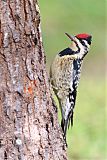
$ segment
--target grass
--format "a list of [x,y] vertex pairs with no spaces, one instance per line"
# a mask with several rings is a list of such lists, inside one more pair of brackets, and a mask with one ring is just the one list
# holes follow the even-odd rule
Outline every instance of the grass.
[[84,62],[80,84],[79,86],[77,100],[75,109],[74,120],[74,124],[73,128],[68,130],[68,136],[67,134],[68,144],[68,154],[69,160],[107,160],[106,149],[106,123],[105,92],[105,59],[106,45],[105,16],[105,5],[106,1],[104,0],[61,0],[47,1],[41,0],[39,1],[41,13],[42,26],[43,42],[45,51],[47,58],[47,69],[49,69],[50,64],[57,53],[63,49],[69,46],[70,42],[64,34],[66,32],[74,35],[79,33],[86,32],[92,34],[93,38],[91,49],[89,53],[85,59]]
[[[97,81],[95,82],[87,78],[85,79],[86,78],[82,79],[79,87],[76,106],[75,111],[74,122],[74,126],[71,131],[70,129],[68,132],[68,146],[69,144],[68,152],[69,160],[70,160],[72,156],[74,159],[75,160],[79,159],[84,160],[88,159],[93,160],[98,160],[96,159],[102,160],[106,160],[106,141],[105,143],[106,137],[106,115],[105,100],[104,102],[105,97],[104,93],[105,89],[105,85],[103,80]],[[87,86],[88,84],[88,88]]]

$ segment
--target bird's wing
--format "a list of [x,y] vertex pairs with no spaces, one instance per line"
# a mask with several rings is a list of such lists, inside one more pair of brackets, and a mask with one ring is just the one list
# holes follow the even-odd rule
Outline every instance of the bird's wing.
[[74,51],[70,48],[69,47],[65,49],[58,53],[60,54],[57,54],[61,57],[66,55],[70,55],[74,54]]

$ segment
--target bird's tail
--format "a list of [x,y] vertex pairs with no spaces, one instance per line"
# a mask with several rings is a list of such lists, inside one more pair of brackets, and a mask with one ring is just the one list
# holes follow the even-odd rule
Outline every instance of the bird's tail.
[[60,99],[59,100],[60,107],[61,109],[62,117],[61,126],[64,134],[64,138],[66,142],[66,136],[67,128],[69,128],[71,122],[71,128],[73,125],[73,113],[75,105],[76,95],[76,90],[73,90],[72,93],[70,88],[69,93],[69,95],[67,95],[64,97]]
[[66,137],[67,128],[69,128],[71,122],[71,128],[73,125],[73,108],[66,119],[65,118],[62,114],[61,126],[64,134],[65,139]]
[[73,108],[70,109],[70,112],[66,113],[68,112],[63,110],[64,108],[65,107],[61,107],[62,111],[62,116],[61,125],[63,132],[63,136],[67,147],[66,135],[67,131],[67,127],[68,129],[71,123],[71,126],[73,126]]

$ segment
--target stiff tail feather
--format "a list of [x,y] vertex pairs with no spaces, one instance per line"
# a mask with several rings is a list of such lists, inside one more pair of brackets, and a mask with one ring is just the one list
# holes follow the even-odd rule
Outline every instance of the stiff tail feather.
[[73,109],[72,112],[71,111],[67,118],[66,121],[63,117],[61,121],[61,125],[64,135],[64,139],[67,146],[66,136],[67,128],[69,128],[70,124],[71,121],[71,128],[73,125]]

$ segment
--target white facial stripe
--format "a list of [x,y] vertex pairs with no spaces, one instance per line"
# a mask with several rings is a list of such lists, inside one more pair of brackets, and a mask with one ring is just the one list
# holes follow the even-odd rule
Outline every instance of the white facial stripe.
[[[80,42],[79,39],[75,37],[75,41],[76,41],[76,43],[74,42],[72,44],[71,48],[73,51],[77,52],[77,54],[74,54],[74,57],[77,59],[80,58],[84,57],[84,55],[86,55],[86,53],[88,53],[90,46],[86,40],[83,40],[84,43],[84,45]],[[79,45],[77,46],[77,45]],[[76,43],[77,43],[77,44]],[[72,56],[73,56],[73,55]]]
[[87,54],[86,53],[89,49],[90,45],[88,44],[86,40],[84,40],[84,42],[87,47],[87,48],[83,46],[81,42],[76,38],[76,41],[80,49],[80,51],[77,55],[77,58],[81,58],[85,55],[83,54]]
[[87,47],[88,49],[90,46],[87,42],[86,40],[83,40],[85,44]]
[[84,47],[83,46],[77,38],[76,40],[78,45],[81,51],[84,51]]

